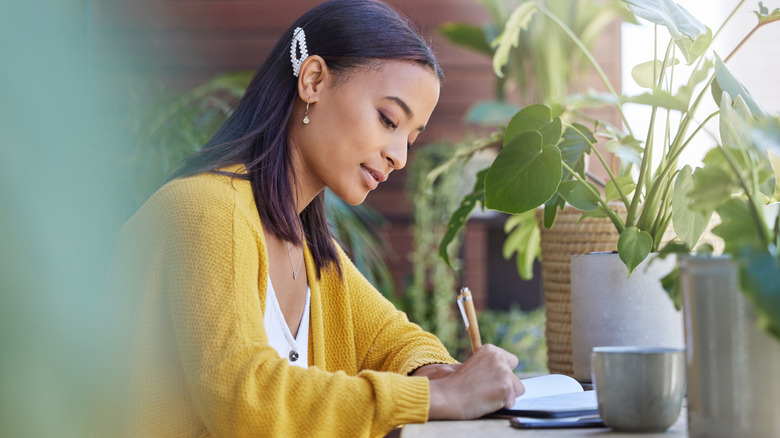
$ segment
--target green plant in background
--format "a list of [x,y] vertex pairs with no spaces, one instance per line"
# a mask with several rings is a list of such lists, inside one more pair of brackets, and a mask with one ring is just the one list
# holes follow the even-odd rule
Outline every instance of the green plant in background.
[[[504,141],[505,131],[503,127],[521,107],[509,100],[516,97],[520,103],[543,102],[561,112],[564,99],[572,90],[582,86],[590,65],[577,44],[555,20],[562,22],[588,50],[592,48],[607,26],[617,18],[630,22],[636,22],[635,18],[622,1],[593,2],[580,0],[531,1],[479,0],[490,13],[493,23],[483,26],[456,22],[446,23],[438,30],[453,44],[490,56],[494,61],[496,76],[494,100],[475,104],[466,116],[467,121],[493,126],[499,125],[498,132],[459,149],[454,159],[443,164],[431,174],[433,178],[460,160],[470,160],[475,154],[494,149]],[[508,259],[516,254],[517,270],[522,279],[533,278],[533,264],[540,254],[540,233],[534,213],[529,211],[509,219],[505,228],[507,235],[503,251],[504,257]],[[484,174],[480,174],[474,190],[465,197],[459,209],[451,218],[448,231],[440,245],[440,255],[450,264],[447,248],[463,227],[477,205],[484,206]],[[578,157],[577,167],[586,172],[582,151],[587,145],[576,135],[567,132],[570,153]],[[539,4],[551,11],[552,17],[538,17],[532,21]],[[569,110],[565,117],[571,117],[583,111],[584,107]]]
[[[707,52],[711,42],[744,2],[740,3],[714,34],[687,11],[673,2],[662,0],[625,0],[629,7],[636,15],[668,30],[671,37],[661,58],[656,56],[633,69],[633,78],[649,91],[637,97],[617,94],[595,58],[568,26],[539,1],[523,8],[524,19],[511,22],[511,26],[523,28],[534,14],[541,13],[555,22],[575,43],[602,79],[609,93],[568,96],[560,107],[569,113],[584,105],[602,104],[614,107],[621,113],[624,103],[636,103],[651,107],[649,128],[644,140],[637,139],[624,115],[625,129],[596,121],[592,130],[584,125],[568,121],[545,105],[533,105],[520,110],[508,124],[504,137],[503,148],[485,175],[484,191],[485,207],[516,214],[545,205],[545,226],[552,227],[558,209],[566,203],[584,211],[583,217],[609,217],[619,234],[618,253],[630,272],[652,252],[658,250],[664,233],[671,224],[684,245],[692,249],[708,224],[712,211],[691,208],[691,202],[685,195],[692,183],[692,169],[688,166],[678,170],[678,158],[691,141],[718,112],[699,118],[696,114],[702,99],[711,92],[719,103],[722,92],[742,97],[754,112],[760,110],[743,86],[731,75],[718,56]],[[584,155],[594,154],[609,175],[603,195],[589,179],[582,164]],[[620,172],[614,172],[594,146],[596,136],[607,139],[607,148],[623,160]],[[777,9],[770,14],[760,3],[759,23],[746,35],[746,40],[760,27],[779,19]],[[499,48],[511,43],[517,30],[508,26],[499,40]],[[610,200],[622,203],[628,212],[624,219],[609,205]],[[655,126],[664,114],[665,135],[655,139]],[[690,73],[678,72],[678,53],[691,68]],[[659,149],[660,161],[654,166],[655,149]],[[727,57],[726,62],[740,48],[741,44]],[[679,120],[679,127],[674,126],[673,120]]]
[[[479,102],[472,107],[466,117],[467,121],[490,125],[505,124],[519,108],[518,103],[539,102],[555,105],[584,79],[588,68],[575,44],[563,31],[548,20],[541,19],[529,21],[531,17],[523,12],[536,6],[533,1],[478,0],[490,14],[492,23],[486,25],[458,22],[447,22],[438,29],[451,43],[488,56],[497,61],[504,60],[503,65],[496,65],[496,75],[494,100]],[[598,2],[583,0],[545,0],[540,2],[561,18],[588,48],[592,48],[606,27],[618,17],[629,22],[634,19],[622,3],[617,0]],[[510,44],[497,45],[499,36],[505,28],[513,31]],[[525,22],[521,28],[514,25],[519,22]],[[512,97],[518,98],[518,102],[512,103]]]
[[[166,176],[182,159],[200,149],[230,113],[233,107],[243,94],[253,75],[250,71],[237,71],[219,75],[201,85],[173,96],[161,89],[147,90],[134,89],[134,104],[129,108],[130,114],[126,118],[137,141],[134,148],[128,152],[126,161],[128,186],[138,188],[131,194],[133,198],[128,203],[128,215],[133,212],[164,183]],[[334,235],[343,244],[358,268],[385,296],[393,296],[394,283],[387,264],[387,248],[380,231],[386,222],[381,216],[365,204],[353,207],[328,191],[326,195],[326,212]]]
[[[526,312],[513,307],[506,311],[487,310],[478,313],[478,320],[483,343],[488,343],[496,345],[516,355],[520,361],[515,371],[524,372],[547,372],[547,350],[544,330],[545,324],[545,314],[543,308]],[[460,360],[466,360],[471,351],[462,349],[459,351],[470,351],[461,355]],[[462,337],[463,340],[467,342],[467,337]]]
[[130,92],[132,101],[127,119],[136,141],[134,149],[128,152],[129,179],[137,189],[132,203],[133,211],[137,208],[163,184],[168,173],[185,157],[201,149],[232,109],[243,94],[253,74],[247,71],[238,71],[220,75],[192,89],[173,95],[161,86],[148,84],[144,86],[131,87]]
[[[406,288],[400,304],[411,320],[438,337],[451,352],[457,351],[462,334],[459,332],[460,326],[454,307],[458,279],[449,267],[436,255],[439,241],[446,231],[446,224],[449,216],[457,205],[463,191],[463,179],[458,171],[443,173],[432,182],[425,178],[429,172],[440,163],[449,159],[456,149],[450,143],[433,143],[419,149],[409,166],[406,187],[413,205],[414,214],[412,228],[414,250],[410,256],[413,268],[410,284]],[[455,253],[459,250],[460,244],[459,240],[449,249]]]

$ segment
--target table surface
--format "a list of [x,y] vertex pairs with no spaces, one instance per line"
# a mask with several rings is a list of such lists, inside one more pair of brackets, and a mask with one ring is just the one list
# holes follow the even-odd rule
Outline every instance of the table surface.
[[468,421],[431,421],[427,423],[405,425],[401,430],[401,438],[432,438],[436,437],[457,438],[472,438],[488,436],[492,438],[510,437],[514,438],[523,437],[594,437],[616,438],[631,437],[653,438],[662,437],[667,438],[682,437],[688,437],[686,412],[685,408],[675,424],[664,433],[624,433],[614,432],[607,428],[553,429],[530,429],[524,430],[512,428],[507,419],[483,419]]

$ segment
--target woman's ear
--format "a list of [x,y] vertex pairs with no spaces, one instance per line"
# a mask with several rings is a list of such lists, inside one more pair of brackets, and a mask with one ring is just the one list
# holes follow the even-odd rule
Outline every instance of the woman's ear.
[[318,101],[321,90],[326,82],[329,72],[324,59],[317,55],[313,55],[306,58],[301,66],[298,81],[298,89],[299,97],[304,101],[314,103]]

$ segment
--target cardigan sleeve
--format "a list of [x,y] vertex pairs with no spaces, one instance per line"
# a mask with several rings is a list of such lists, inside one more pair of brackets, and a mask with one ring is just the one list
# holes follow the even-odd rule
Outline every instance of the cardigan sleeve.
[[[160,195],[157,199],[165,209],[165,232],[159,245],[165,248],[161,272],[178,359],[186,379],[186,387],[198,416],[212,436],[238,437],[283,436],[382,436],[398,425],[426,421],[429,398],[427,379],[368,370],[351,377],[343,372],[327,372],[316,367],[305,369],[289,365],[268,343],[264,330],[258,283],[262,265],[258,260],[265,250],[258,248],[257,230],[237,208],[234,190],[194,188],[183,183]],[[382,343],[391,342],[382,335]]]
[[359,271],[339,247],[340,258],[345,282],[348,287],[353,307],[358,310],[352,312],[356,336],[357,357],[362,359],[361,369],[369,369],[407,374],[424,365],[436,363],[458,363],[450,355],[439,339],[408,320],[406,314],[396,309]]

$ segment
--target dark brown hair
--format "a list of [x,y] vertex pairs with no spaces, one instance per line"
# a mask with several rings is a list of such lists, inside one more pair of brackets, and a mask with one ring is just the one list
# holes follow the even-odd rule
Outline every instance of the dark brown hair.
[[298,216],[295,204],[291,155],[287,143],[287,126],[297,95],[297,77],[291,72],[290,49],[294,29],[299,26],[304,30],[309,54],[321,56],[331,70],[340,75],[348,75],[357,69],[384,60],[404,60],[419,63],[429,68],[442,80],[443,73],[430,47],[409,22],[389,6],[377,0],[331,0],[316,7],[299,18],[284,34],[258,71],[234,111],[202,150],[185,159],[169,179],[211,172],[230,165],[244,164],[247,175],[229,174],[250,181],[259,216],[267,230],[285,241],[300,244],[299,221],[313,255],[319,279],[322,269],[332,264],[340,271],[337,254],[325,216],[324,193],[320,193]]

